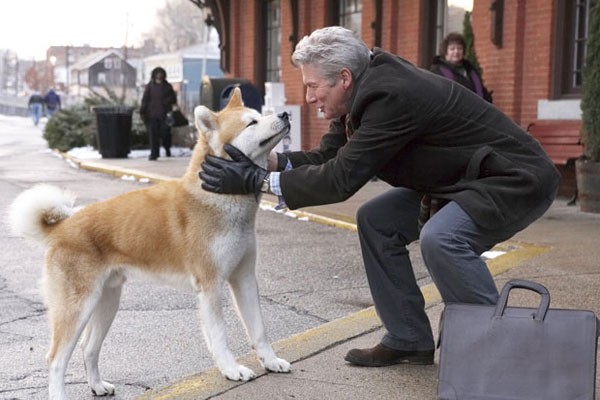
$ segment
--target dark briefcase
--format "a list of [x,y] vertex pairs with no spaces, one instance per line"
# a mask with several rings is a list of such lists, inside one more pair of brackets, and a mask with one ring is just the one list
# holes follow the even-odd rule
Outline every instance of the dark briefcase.
[[[438,398],[442,400],[492,400],[535,400],[594,400],[598,328],[597,319],[592,311],[578,310],[549,309],[550,297],[547,289],[538,283],[522,280],[511,280],[504,286],[497,305],[448,304],[443,312],[440,328],[440,356]],[[528,289],[541,295],[539,308],[507,307],[509,292],[515,288]]]

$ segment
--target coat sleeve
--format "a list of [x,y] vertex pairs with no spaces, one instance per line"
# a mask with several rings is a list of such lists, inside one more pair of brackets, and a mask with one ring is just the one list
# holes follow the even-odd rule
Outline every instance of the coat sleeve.
[[171,111],[173,106],[177,104],[177,96],[171,84],[169,84],[168,87],[169,88],[167,97],[166,106],[167,112]]
[[140,109],[140,116],[143,121],[147,120],[147,115],[149,99],[149,85],[147,85],[144,90],[141,102]]
[[280,180],[284,200],[290,209],[322,204],[341,202],[349,198],[373,177],[415,137],[421,127],[421,119],[415,118],[415,110],[424,108],[411,104],[411,99],[397,92],[392,93],[386,87],[363,94],[351,113],[351,117],[356,123],[357,128],[345,145],[338,150],[336,156],[319,165],[304,165],[281,173]]
[[337,155],[338,150],[346,144],[347,139],[344,126],[339,119],[332,121],[329,126],[329,130],[323,137],[318,148],[308,151],[298,151],[286,153],[286,155],[294,168],[307,164],[314,165],[322,164],[333,158]]

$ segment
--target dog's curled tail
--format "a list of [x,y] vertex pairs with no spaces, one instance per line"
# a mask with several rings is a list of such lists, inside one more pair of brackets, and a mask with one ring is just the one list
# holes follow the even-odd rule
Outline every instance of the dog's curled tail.
[[44,242],[48,234],[54,225],[74,214],[74,208],[75,196],[71,193],[47,184],[39,184],[19,194],[9,207],[8,214],[8,221],[12,231],[16,235],[28,237],[38,241]]

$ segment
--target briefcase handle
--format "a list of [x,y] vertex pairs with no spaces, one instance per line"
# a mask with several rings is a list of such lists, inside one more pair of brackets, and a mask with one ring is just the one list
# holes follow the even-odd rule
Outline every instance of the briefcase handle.
[[518,279],[514,279],[507,282],[502,290],[494,315],[495,318],[500,318],[504,313],[508,301],[509,291],[515,288],[527,289],[535,292],[541,295],[541,299],[540,304],[537,310],[533,315],[533,319],[540,322],[544,320],[550,304],[550,296],[546,287],[538,283],[530,281]]

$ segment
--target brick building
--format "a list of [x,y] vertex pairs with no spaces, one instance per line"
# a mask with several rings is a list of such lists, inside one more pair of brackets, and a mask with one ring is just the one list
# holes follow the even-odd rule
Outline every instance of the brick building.
[[[209,9],[221,40],[221,66],[227,76],[248,79],[263,91],[265,82],[280,82],[284,84],[287,103],[301,105],[302,125],[302,148],[307,149],[317,146],[329,123],[317,115],[317,110],[305,104],[301,73],[288,61],[299,38],[318,28],[329,25],[342,25],[356,31],[369,46],[377,46],[397,54],[422,67],[428,68],[440,41],[447,32],[448,7],[446,0],[211,0],[190,0]],[[533,126],[538,133],[548,130],[578,134],[580,123],[581,68],[584,62],[589,12],[596,0],[473,0],[472,20],[476,51],[486,86],[494,91],[494,104],[524,128]],[[566,186],[572,183],[573,173],[561,151],[567,147],[551,142],[542,144],[556,155]],[[573,146],[572,152],[580,151],[580,147]]]

